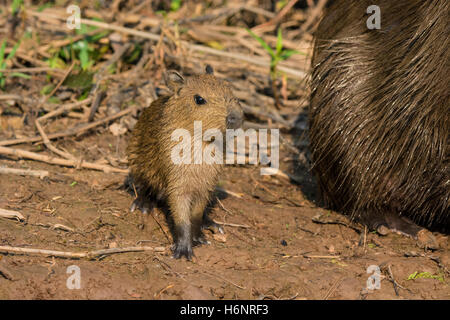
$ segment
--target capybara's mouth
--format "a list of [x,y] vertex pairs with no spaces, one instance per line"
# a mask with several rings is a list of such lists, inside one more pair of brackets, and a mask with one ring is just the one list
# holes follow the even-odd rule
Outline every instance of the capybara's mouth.
[[226,119],[226,125],[227,129],[237,129],[241,127],[243,123],[243,118],[242,114],[236,111],[233,111],[229,113]]

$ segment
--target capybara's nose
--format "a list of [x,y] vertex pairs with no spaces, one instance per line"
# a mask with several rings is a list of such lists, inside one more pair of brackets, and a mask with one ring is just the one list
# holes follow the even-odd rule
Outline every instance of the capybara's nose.
[[236,129],[241,127],[243,122],[243,116],[241,112],[236,111],[232,111],[227,115],[226,120],[228,130],[229,129]]

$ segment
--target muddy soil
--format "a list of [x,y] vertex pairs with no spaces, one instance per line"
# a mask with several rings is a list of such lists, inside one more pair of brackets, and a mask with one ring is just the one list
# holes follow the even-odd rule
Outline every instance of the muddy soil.
[[[434,234],[440,246],[433,250],[414,240],[397,234],[382,236],[366,231],[343,216],[320,207],[314,182],[307,171],[300,172],[301,183],[293,183],[281,177],[260,175],[259,169],[252,166],[227,166],[219,186],[238,195],[234,196],[219,192],[215,195],[220,199],[213,207],[210,214],[213,219],[225,223],[225,235],[215,234],[206,229],[205,234],[210,244],[195,248],[195,258],[193,262],[172,259],[170,248],[172,239],[165,216],[160,209],[145,217],[140,211],[130,212],[129,207],[134,197],[122,188],[125,175],[55,166],[37,162],[3,157],[0,161],[0,166],[49,170],[49,177],[43,178],[0,174],[0,208],[19,211],[26,217],[24,222],[0,218],[0,246],[7,246],[75,252],[136,246],[164,247],[162,252],[134,252],[100,256],[93,260],[56,258],[27,255],[0,254],[0,299],[450,299],[449,277],[450,257],[448,236]],[[102,152],[123,155],[125,151],[127,136],[118,141],[108,130],[100,134],[92,134],[79,139],[56,142],[57,146],[78,155]],[[79,266],[81,274],[81,289],[68,289],[67,281],[71,274],[66,272],[71,265]],[[293,173],[292,155],[282,145],[281,152],[281,170]],[[372,265],[380,268],[378,289],[369,290],[367,284],[370,276],[377,276],[376,271],[366,272]]]

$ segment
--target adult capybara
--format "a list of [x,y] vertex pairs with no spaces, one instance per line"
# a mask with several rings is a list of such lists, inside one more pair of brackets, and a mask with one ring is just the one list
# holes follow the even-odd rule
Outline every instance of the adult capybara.
[[[331,208],[348,214],[383,234],[387,228],[415,236],[420,229],[416,224],[436,230],[449,232],[450,226],[450,161],[449,135],[450,125],[449,89],[449,63],[450,31],[449,18],[450,0],[425,1],[421,0],[338,0],[331,3],[317,29],[312,66],[312,91],[309,114],[310,134],[310,146],[313,158],[313,169],[324,199]],[[365,12],[371,4],[380,7],[381,29],[368,29],[366,22],[370,15]]]
[[[217,130],[224,134],[227,128],[237,128],[242,125],[243,113],[238,99],[234,97],[230,85],[214,76],[212,68],[208,66],[205,74],[185,78],[176,72],[168,72],[167,77],[167,85],[171,90],[171,94],[163,96],[153,102],[148,108],[144,109],[132,133],[127,150],[130,170],[130,177],[138,196],[131,206],[131,211],[138,207],[145,213],[160,201],[168,205],[174,224],[174,258],[184,256],[190,260],[193,254],[192,248],[193,244],[205,243],[201,229],[214,224],[204,213],[223,165],[204,161],[196,162],[194,153],[202,152],[214,142],[196,135],[196,123],[201,125],[206,134],[206,130]],[[174,139],[173,133],[180,130],[187,132],[192,139],[188,143],[188,150],[185,155],[193,161],[181,162],[174,161],[173,154],[179,144],[178,138]],[[196,152],[196,138],[201,144]]]

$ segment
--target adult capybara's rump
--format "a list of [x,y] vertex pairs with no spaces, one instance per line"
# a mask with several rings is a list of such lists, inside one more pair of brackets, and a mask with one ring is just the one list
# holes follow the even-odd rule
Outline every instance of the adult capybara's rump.
[[[426,227],[448,232],[450,228],[449,204],[450,200],[449,132],[450,126],[449,85],[449,16],[450,2],[446,0],[424,1],[420,0],[342,1],[333,2],[324,15],[316,33],[315,51],[312,62],[312,91],[309,115],[310,127],[310,146],[313,157],[313,166],[324,200],[331,208],[349,214],[376,229],[385,226],[414,235],[418,230],[409,220]],[[370,16],[366,11],[371,4],[380,7],[381,29],[369,29],[366,23]]]

